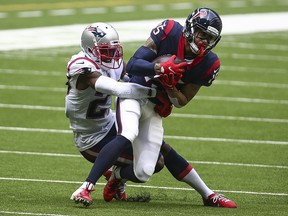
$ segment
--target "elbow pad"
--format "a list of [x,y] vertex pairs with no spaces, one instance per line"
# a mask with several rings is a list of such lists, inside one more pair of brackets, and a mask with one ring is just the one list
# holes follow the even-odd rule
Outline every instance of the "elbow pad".
[[147,87],[134,83],[126,83],[118,82],[115,80],[111,78],[102,75],[102,76],[99,77],[95,83],[95,90],[101,93],[105,94],[112,95],[124,98],[140,99],[145,98],[155,97],[156,93],[156,89],[151,88]]

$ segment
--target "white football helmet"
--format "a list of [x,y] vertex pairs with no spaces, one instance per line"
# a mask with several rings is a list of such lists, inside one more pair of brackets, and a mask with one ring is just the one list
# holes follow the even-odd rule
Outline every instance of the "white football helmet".
[[119,36],[116,30],[110,25],[106,23],[98,22],[90,25],[86,27],[82,34],[81,39],[81,47],[84,52],[95,62],[101,66],[111,69],[115,69],[119,68],[122,63],[123,59],[123,49],[121,45],[119,40]]

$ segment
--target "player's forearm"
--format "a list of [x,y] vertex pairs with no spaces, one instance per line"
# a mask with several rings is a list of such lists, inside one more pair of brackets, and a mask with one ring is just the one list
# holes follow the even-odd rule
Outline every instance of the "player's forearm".
[[95,83],[95,90],[102,93],[110,95],[112,95],[124,98],[130,98],[137,99],[155,97],[156,93],[156,89],[145,87],[135,83],[124,83],[118,82],[108,77],[102,76],[100,76]]
[[154,69],[155,63],[151,63],[156,57],[156,53],[155,53],[150,49],[144,46],[141,46],[135,53],[128,62],[126,68],[127,73],[132,75],[141,76],[153,76],[156,74]]
[[172,89],[167,89],[166,91],[168,95],[170,100],[173,104],[175,107],[180,108],[184,106],[188,103],[188,101],[185,95],[181,92],[175,87]]

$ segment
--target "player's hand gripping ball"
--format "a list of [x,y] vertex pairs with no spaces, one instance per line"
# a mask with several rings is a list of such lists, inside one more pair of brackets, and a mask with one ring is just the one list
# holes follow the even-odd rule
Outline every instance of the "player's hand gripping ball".
[[163,72],[158,75],[157,75],[153,78],[158,78],[158,80],[162,85],[164,89],[173,89],[178,82],[181,78],[182,77],[182,73],[186,71],[187,62],[184,60],[174,55],[166,54],[168,55],[163,55],[156,58],[153,62],[154,63],[160,63],[160,68],[161,67],[164,67]]
[[179,73],[181,74],[186,71],[186,68],[188,64],[185,60],[178,57],[175,55],[168,54],[160,56],[153,60],[153,63],[160,63],[160,69],[161,73],[165,74],[174,73]]

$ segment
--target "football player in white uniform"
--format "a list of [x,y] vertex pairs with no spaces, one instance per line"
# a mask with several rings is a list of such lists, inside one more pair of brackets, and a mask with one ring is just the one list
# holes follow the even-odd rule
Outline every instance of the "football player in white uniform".
[[[116,136],[115,117],[111,109],[111,95],[127,98],[139,98],[137,99],[152,97],[156,96],[156,90],[133,83],[116,82],[119,80],[125,78],[125,64],[123,60],[123,51],[117,31],[110,24],[98,22],[100,23],[94,23],[86,27],[81,36],[81,45],[82,51],[72,57],[67,66],[67,82],[68,88],[65,100],[65,112],[70,122],[70,127],[73,131],[74,137],[74,143],[82,155],[89,161],[93,163],[102,147]],[[71,199],[78,203],[79,202],[87,206],[92,202],[90,195],[96,181],[101,176],[95,176],[94,169],[99,168],[93,166],[89,175],[83,185],[72,194]],[[126,164],[131,162],[133,158],[131,148],[124,150],[124,156],[118,158],[118,162]],[[124,184],[118,186],[118,191],[117,195],[119,199],[124,199],[126,195],[123,190]],[[115,145],[113,151],[120,151],[116,148],[122,148],[123,147]],[[106,170],[103,170],[97,173],[103,174]]]

